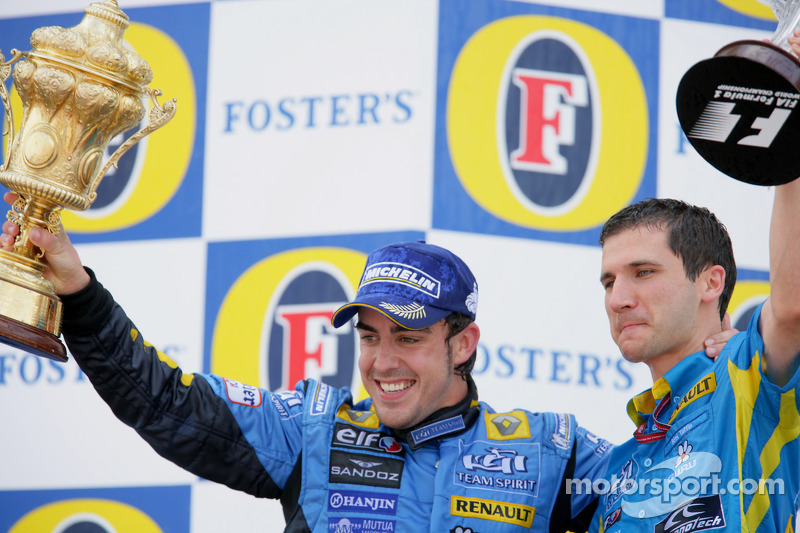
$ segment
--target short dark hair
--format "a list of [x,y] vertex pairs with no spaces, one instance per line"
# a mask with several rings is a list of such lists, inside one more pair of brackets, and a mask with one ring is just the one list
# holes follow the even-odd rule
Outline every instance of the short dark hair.
[[600,236],[600,243],[602,247],[608,238],[625,230],[632,230],[643,226],[648,228],[662,230],[668,232],[668,243],[673,252],[681,259],[688,279],[693,282],[701,272],[713,265],[721,265],[725,271],[725,280],[724,287],[719,299],[720,320],[724,317],[736,282],[736,269],[731,240],[726,228],[708,209],[691,205],[683,201],[672,199],[647,199],[624,208],[611,217],[603,226]]
[[[449,340],[465,329],[473,320],[465,315],[455,312],[445,317],[445,322],[449,329],[448,333],[445,339],[445,344],[449,347]],[[477,348],[471,355],[468,360],[454,367],[454,374],[461,376],[464,381],[469,381],[477,356]]]

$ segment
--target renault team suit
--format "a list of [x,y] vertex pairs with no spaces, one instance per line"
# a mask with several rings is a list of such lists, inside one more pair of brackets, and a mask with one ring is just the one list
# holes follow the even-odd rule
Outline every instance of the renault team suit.
[[93,277],[91,284],[79,293],[63,298],[65,312],[64,333],[72,355],[118,418],[132,427],[161,455],[195,474],[258,497],[280,498],[287,524],[285,531],[355,533],[387,532],[518,532],[530,528],[537,531],[585,531],[597,502],[591,494],[568,495],[565,478],[593,479],[605,470],[610,444],[578,427],[572,415],[524,412],[496,413],[479,401],[471,380],[468,397],[455,407],[441,410],[411,431],[395,432],[379,423],[369,400],[353,405],[350,392],[310,380],[298,383],[295,390],[275,394],[212,375],[183,374],[170,359],[145,342],[121,308]]
[[633,439],[614,449],[605,480],[607,491],[602,495],[591,530],[610,533],[637,530],[659,533],[698,533],[704,531],[794,532],[800,480],[800,415],[796,390],[800,376],[798,370],[784,387],[770,383],[763,370],[764,342],[757,328],[763,303],[751,318],[747,331],[737,334],[728,342],[715,362],[700,352],[688,356],[671,369],[648,390],[629,401],[628,412],[637,427]]

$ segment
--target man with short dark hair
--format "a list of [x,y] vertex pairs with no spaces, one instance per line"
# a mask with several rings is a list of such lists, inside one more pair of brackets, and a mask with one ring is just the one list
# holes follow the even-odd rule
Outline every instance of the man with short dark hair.
[[[422,242],[397,243],[370,253],[355,299],[340,308],[332,318],[338,328],[355,317],[360,343],[360,367],[363,384],[372,398],[355,404],[348,389],[337,389],[312,379],[299,382],[294,390],[274,393],[213,375],[185,374],[167,356],[148,344],[118,304],[81,262],[63,231],[58,237],[34,227],[27,237],[44,251],[49,267],[46,274],[53,281],[64,305],[63,333],[72,355],[118,418],[135,429],[158,453],[195,474],[259,497],[281,499],[288,531],[512,532],[530,528],[539,531],[585,530],[597,504],[592,493],[569,494],[566,480],[574,478],[594,479],[604,470],[611,444],[579,427],[572,415],[517,410],[498,414],[479,400],[471,374],[481,333],[475,322],[479,287],[468,267],[450,251]],[[13,223],[6,222],[0,244],[7,249],[19,231]]]
[[800,404],[796,395],[800,338],[800,180],[776,187],[770,233],[770,297],[756,309],[747,330],[730,339],[715,362],[703,355],[703,339],[719,330],[737,278],[730,236],[720,221],[708,210],[670,199],[650,199],[625,208],[610,218],[601,231],[602,258],[601,277],[612,336],[626,360],[649,365],[654,387],[632,398],[627,411],[636,426],[634,438],[613,450],[598,509],[590,531],[651,531],[669,533],[722,529],[749,531],[793,531],[800,480]]

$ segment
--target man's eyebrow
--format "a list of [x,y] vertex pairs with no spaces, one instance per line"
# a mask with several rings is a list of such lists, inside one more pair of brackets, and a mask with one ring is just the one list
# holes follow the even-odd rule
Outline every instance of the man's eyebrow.
[[[655,260],[645,259],[637,260],[633,261],[623,266],[626,268],[655,267],[663,266],[661,262]],[[603,283],[609,279],[614,277],[610,272],[606,271],[601,274],[600,278],[600,282]]]
[[360,321],[358,321],[355,326],[356,328],[357,329],[369,331],[375,333],[378,331],[376,329],[372,327],[367,325]]

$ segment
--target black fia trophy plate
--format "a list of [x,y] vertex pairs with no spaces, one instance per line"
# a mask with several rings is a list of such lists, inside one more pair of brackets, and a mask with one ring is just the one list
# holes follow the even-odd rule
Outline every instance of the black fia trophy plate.
[[699,154],[714,167],[733,178],[751,184],[766,186],[787,183],[800,176],[800,155],[797,151],[800,128],[800,61],[790,51],[786,40],[800,21],[800,0],[786,0],[781,11],[778,29],[770,41],[743,40],[731,43],[720,49],[712,58],[701,61],[688,70],[679,84],[676,100],[677,113],[681,126],[689,141]]

